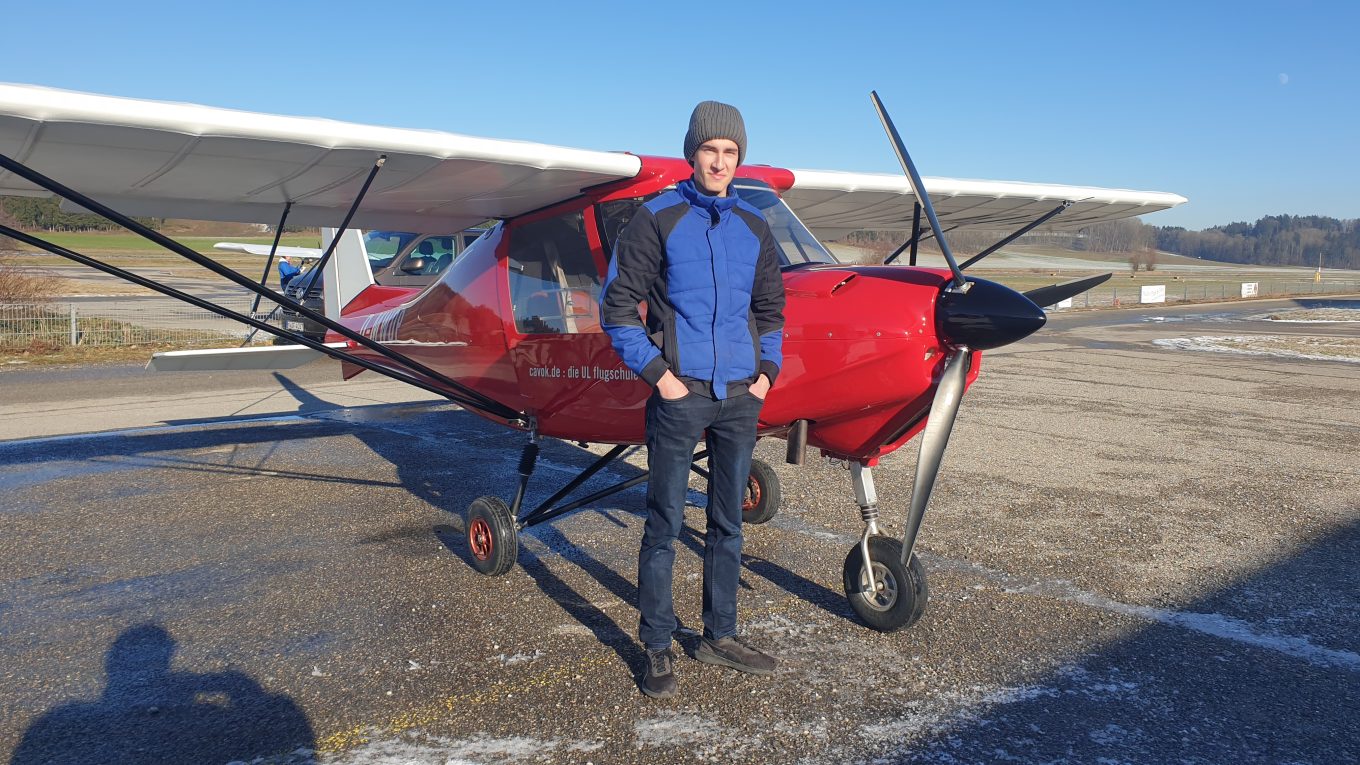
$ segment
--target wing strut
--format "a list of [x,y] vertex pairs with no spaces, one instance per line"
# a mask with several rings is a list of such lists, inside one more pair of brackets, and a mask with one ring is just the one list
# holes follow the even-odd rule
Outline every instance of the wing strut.
[[[227,268],[131,218],[32,169],[0,153],[0,167],[29,181],[141,236],[241,286],[311,319],[347,339],[387,358],[408,370],[454,390],[471,406],[485,412],[511,420],[522,420],[525,416],[421,363],[289,298]],[[265,325],[264,330],[283,337],[283,330]],[[379,159],[364,186],[365,191],[381,163]],[[35,245],[52,252],[44,243]]]
[[960,265],[960,271],[974,264],[1037,227],[1070,208],[1075,203],[1070,200],[1065,200],[1057,207],[1030,223],[1024,226],[966,261]]
[[[266,286],[286,222],[293,203],[290,199],[285,204],[280,220],[276,228],[276,232],[260,281],[261,286]],[[256,293],[250,312],[252,316],[257,312],[262,295],[260,293]]]

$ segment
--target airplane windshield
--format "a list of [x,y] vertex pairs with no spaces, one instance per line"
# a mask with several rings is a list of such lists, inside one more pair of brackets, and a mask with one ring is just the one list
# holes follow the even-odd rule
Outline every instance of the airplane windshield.
[[836,263],[836,260],[767,184],[753,179],[738,178],[733,181],[732,188],[741,199],[761,210],[781,251],[781,261],[784,266],[805,263]]
[[374,273],[390,265],[397,254],[418,235],[408,232],[378,231],[367,231],[364,236],[364,244],[369,260],[370,270]]

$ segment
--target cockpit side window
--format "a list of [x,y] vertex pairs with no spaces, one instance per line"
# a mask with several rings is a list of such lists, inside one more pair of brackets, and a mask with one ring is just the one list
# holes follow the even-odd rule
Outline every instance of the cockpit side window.
[[517,226],[510,230],[509,259],[510,291],[517,330],[524,334],[565,334],[600,332],[598,302],[602,280],[587,238],[583,213],[576,211],[564,215]]

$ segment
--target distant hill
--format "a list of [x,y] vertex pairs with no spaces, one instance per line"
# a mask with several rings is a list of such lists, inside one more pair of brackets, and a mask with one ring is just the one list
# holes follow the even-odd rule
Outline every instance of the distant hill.
[[1355,219],[1344,220],[1322,216],[1301,216],[1279,215],[1263,217],[1254,223],[1239,222],[1193,232],[1179,227],[1156,227],[1156,242],[1159,249],[1197,258],[1247,264],[1317,267],[1320,252],[1326,268],[1360,268],[1360,222]]

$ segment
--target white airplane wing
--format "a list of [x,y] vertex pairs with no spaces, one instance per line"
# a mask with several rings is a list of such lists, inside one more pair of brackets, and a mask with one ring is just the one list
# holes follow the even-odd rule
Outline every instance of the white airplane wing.
[[[294,203],[288,221],[305,225],[338,225],[379,155],[389,157],[351,225],[356,228],[433,232],[462,230],[492,218],[512,217],[574,196],[590,186],[637,176],[642,166],[637,156],[419,130],[370,126],[323,119],[272,115],[186,104],[109,97],[33,86],[0,84],[0,152],[129,215],[273,223],[287,202]],[[926,187],[944,226],[1020,227],[1068,199],[1076,204],[1050,225],[1072,227],[1165,209],[1187,201],[1173,194],[1025,183],[926,178]],[[782,195],[805,222],[825,240],[862,228],[910,229],[914,197],[905,177],[899,175],[796,170],[793,186]],[[47,194],[23,179],[0,170],[0,195]]]
[[[237,252],[260,256],[269,256],[272,246],[263,244],[230,242],[219,242],[214,245],[214,249],[231,252]],[[324,253],[322,249],[290,246],[279,246],[275,255],[299,259],[308,260],[320,259]]]
[[[1074,205],[1045,225],[1067,229],[1159,211],[1185,203],[1187,198],[1170,193],[1017,182],[926,177],[922,179],[941,224],[947,227],[1018,228],[1033,221],[1067,200]],[[782,196],[803,222],[824,239],[834,239],[859,229],[911,230],[915,196],[905,175],[808,170],[793,170],[794,184]],[[929,225],[923,216],[920,225],[928,230]]]
[[[278,219],[286,202],[293,202],[289,223],[305,225],[338,225],[379,155],[389,157],[351,225],[358,228],[427,232],[458,231],[494,218],[510,217],[575,196],[588,187],[637,175],[642,162],[630,154],[580,150],[519,141],[477,138],[436,131],[377,127],[322,119],[271,115],[185,104],[120,98],[23,85],[0,84],[0,152],[129,215],[272,223]],[[0,170],[0,195],[46,194],[24,180]]]

